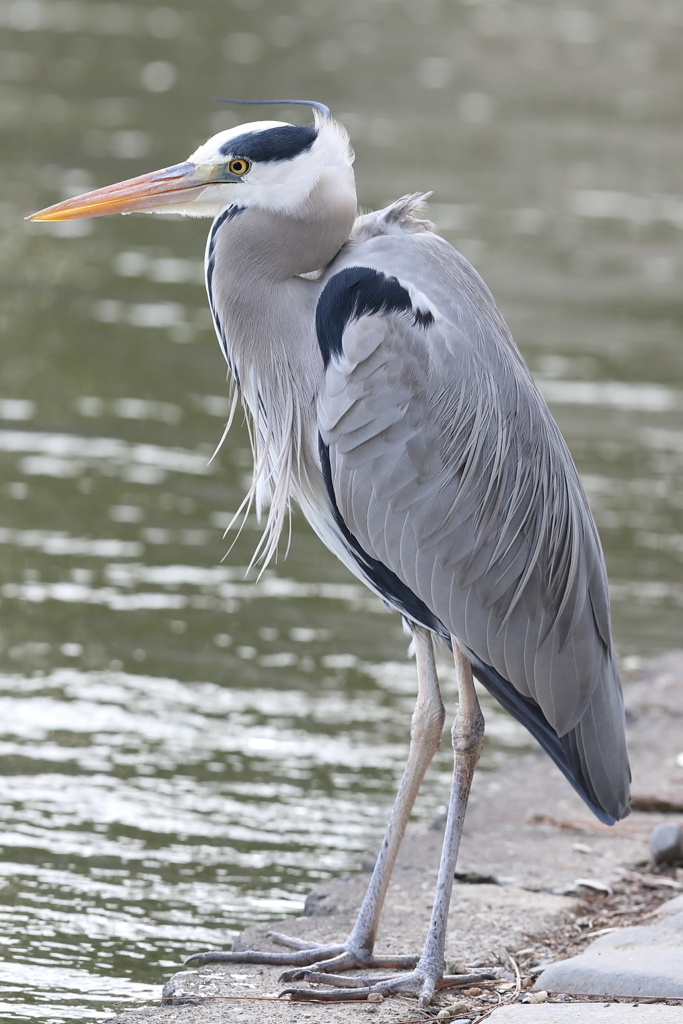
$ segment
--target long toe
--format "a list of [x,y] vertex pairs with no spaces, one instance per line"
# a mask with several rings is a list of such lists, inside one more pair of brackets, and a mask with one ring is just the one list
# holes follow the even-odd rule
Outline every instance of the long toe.
[[382,981],[391,980],[387,978],[367,976],[353,976],[332,974],[311,970],[303,970],[297,972],[297,980],[302,980],[314,984],[324,984],[340,988],[350,988],[348,989],[372,987]]
[[290,1001],[342,1002],[353,1001],[366,1001],[368,996],[373,990],[370,986],[359,989],[287,989],[280,993],[280,997],[289,996]]
[[334,957],[344,952],[344,947],[340,945],[323,947],[317,946],[312,949],[294,950],[284,953],[272,953],[253,950],[240,952],[232,952],[210,951],[191,955],[184,961],[185,965],[191,964],[199,966],[215,963],[247,963],[260,965],[285,966],[300,968],[314,965],[321,959]]
[[375,968],[402,969],[412,969],[416,967],[420,959],[419,955],[385,955],[375,956],[373,955],[366,965]]
[[320,949],[320,944],[310,941],[303,940],[296,937],[276,932],[267,932],[267,937],[276,943],[293,949],[302,950],[312,949],[316,948]]
[[445,975],[436,981],[436,988],[440,989],[454,987],[464,987],[478,984],[483,981],[496,980],[497,976],[489,972],[481,972],[477,973],[456,975]]

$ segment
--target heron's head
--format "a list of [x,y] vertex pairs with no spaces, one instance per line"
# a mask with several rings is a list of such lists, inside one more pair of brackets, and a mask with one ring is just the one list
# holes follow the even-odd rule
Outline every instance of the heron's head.
[[184,162],[72,198],[32,215],[28,220],[53,221],[137,212],[213,217],[228,205],[250,206],[296,217],[312,215],[320,204],[340,209],[356,207],[355,186],[352,167],[353,155],[345,128],[330,118],[316,115],[315,125],[303,126],[274,121],[252,122],[220,132],[202,145]]

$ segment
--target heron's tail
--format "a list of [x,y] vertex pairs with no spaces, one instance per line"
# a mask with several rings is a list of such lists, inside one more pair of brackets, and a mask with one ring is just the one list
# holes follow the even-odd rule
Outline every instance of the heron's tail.
[[506,710],[529,730],[599,820],[610,826],[630,813],[630,773],[625,739],[623,699],[614,657],[608,661],[604,683],[597,687],[588,707],[578,724],[564,736],[559,737],[535,702],[519,693],[502,675],[467,650],[475,676]]

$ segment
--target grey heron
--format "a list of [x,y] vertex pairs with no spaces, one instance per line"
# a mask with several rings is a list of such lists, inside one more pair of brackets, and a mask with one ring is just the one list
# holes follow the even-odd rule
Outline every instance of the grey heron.
[[[198,148],[185,162],[59,203],[29,219],[46,221],[138,211],[212,217],[205,258],[207,292],[218,340],[252,424],[254,472],[249,498],[269,513],[258,553],[266,563],[273,555],[292,499],[297,502],[317,535],[354,574],[402,616],[412,632],[417,666],[417,696],[406,768],[358,920],[347,940],[324,947],[277,935],[286,952],[199,953],[194,960],[282,964],[286,981],[313,980],[329,988],[288,990],[293,998],[366,998],[369,993],[412,992],[423,1005],[453,980],[444,974],[446,922],[465,810],[484,730],[472,675],[520,722],[524,724],[601,822],[612,823],[629,813],[629,772],[620,681],[611,636],[607,579],[599,538],[570,453],[487,287],[472,266],[418,214],[424,194],[406,195],[383,210],[359,216],[348,134],[323,105],[314,103],[314,124],[305,126],[276,121],[251,122],[220,132]],[[444,716],[432,647],[435,635],[453,650],[460,694],[452,732],[454,775],[432,916],[422,955],[382,956],[373,952],[378,923],[393,866],[417,792],[441,738]],[[376,967],[408,971],[366,981],[345,990],[339,971]]]

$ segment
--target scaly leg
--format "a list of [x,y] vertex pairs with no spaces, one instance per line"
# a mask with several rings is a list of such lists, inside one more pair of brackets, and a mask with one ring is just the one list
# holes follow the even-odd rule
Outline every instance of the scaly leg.
[[[470,663],[453,636],[453,649],[458,678],[459,701],[452,732],[454,755],[454,773],[438,879],[429,929],[423,953],[414,970],[406,975],[382,980],[364,988],[354,988],[353,998],[366,998],[371,992],[386,995],[404,992],[418,996],[421,1005],[428,1005],[436,988],[460,984],[458,976],[444,977],[444,960],[447,920],[463,823],[474,771],[480,754],[484,730],[484,721],[475,692]],[[291,999],[341,999],[339,994],[329,996],[322,990],[286,990]],[[300,977],[309,978],[309,972],[300,972]]]
[[373,951],[380,916],[391,874],[412,808],[426,771],[440,742],[445,714],[439,691],[431,633],[423,627],[414,625],[413,634],[417,665],[418,687],[417,701],[411,724],[411,734],[408,758],[384,839],[357,920],[347,940],[339,944],[318,945],[275,933],[269,935],[277,942],[291,947],[293,952],[271,953],[248,951],[235,953],[207,952],[189,957],[186,963],[204,964],[218,962],[251,963],[289,966],[297,969],[283,973],[282,979],[289,981],[301,978],[301,968],[310,967],[314,970],[328,973],[360,967],[413,968],[418,960],[418,956],[374,956]]

